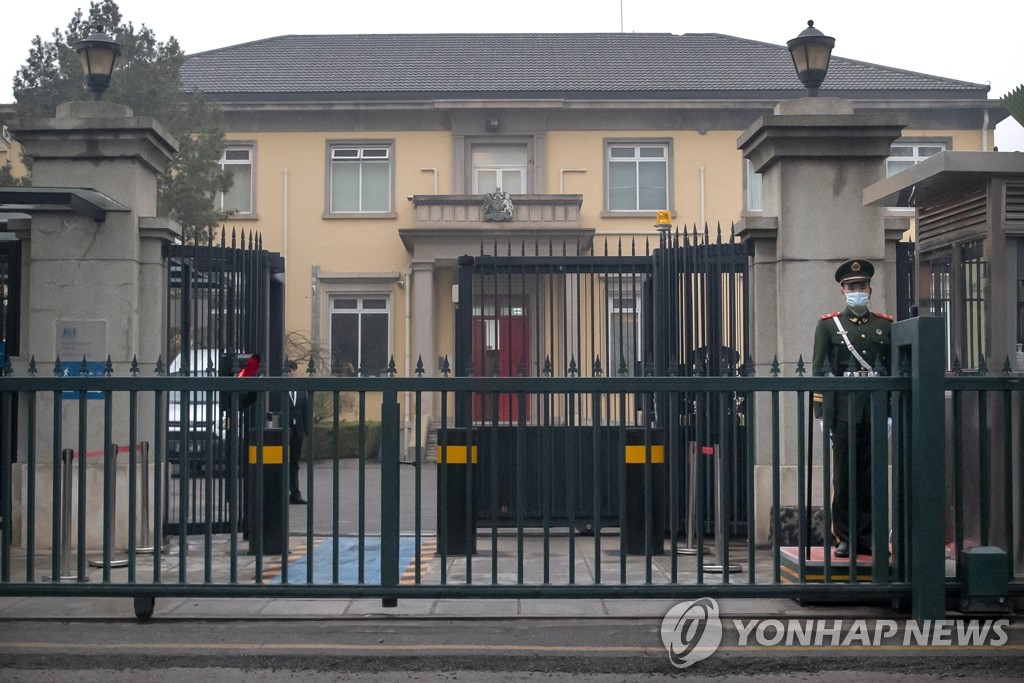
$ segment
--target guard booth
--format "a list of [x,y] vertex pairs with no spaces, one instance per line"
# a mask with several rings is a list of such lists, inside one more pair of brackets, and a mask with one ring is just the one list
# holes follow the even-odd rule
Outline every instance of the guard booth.
[[[1024,155],[1017,153],[943,151],[864,190],[865,204],[916,208],[917,238],[917,301],[921,314],[945,318],[946,368],[950,375],[1024,377]],[[997,475],[1012,470],[1012,445],[994,435],[1012,434],[1022,409],[1017,398],[1008,411],[980,391],[951,391],[946,395],[947,542],[951,545],[1015,549],[1011,561],[1017,572],[1024,570],[1023,538],[1008,538],[1013,519],[1021,518],[1021,501],[1011,496],[1012,477]],[[967,490],[981,504],[965,505],[959,514],[954,506]]]
[[[284,349],[284,280],[274,276],[284,272],[284,260],[279,254],[265,251],[259,234],[242,232],[208,237],[206,244],[169,245],[166,254],[170,277],[168,308],[167,373],[196,377],[234,376],[253,353],[261,355],[261,375],[281,375]],[[231,521],[228,496],[230,471],[238,472],[238,492],[248,491],[248,435],[256,423],[252,407],[232,416],[228,399],[209,392],[189,391],[169,395],[164,485],[164,534],[228,533]],[[228,468],[228,458],[236,459],[238,468]],[[240,510],[246,510],[243,492]]]

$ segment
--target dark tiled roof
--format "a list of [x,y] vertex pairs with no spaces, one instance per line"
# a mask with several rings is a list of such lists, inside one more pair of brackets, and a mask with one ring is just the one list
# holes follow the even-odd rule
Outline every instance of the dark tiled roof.
[[[329,94],[342,97],[371,93],[394,96],[406,93],[488,93],[500,96],[552,94],[567,97],[584,93],[629,95],[688,92],[719,96],[728,92],[801,91],[786,47],[717,34],[401,34],[379,35],[285,35],[188,56],[181,72],[185,90],[201,89],[212,94]],[[911,72],[834,56],[821,94],[831,91],[944,91],[947,96],[984,96],[988,86]]]

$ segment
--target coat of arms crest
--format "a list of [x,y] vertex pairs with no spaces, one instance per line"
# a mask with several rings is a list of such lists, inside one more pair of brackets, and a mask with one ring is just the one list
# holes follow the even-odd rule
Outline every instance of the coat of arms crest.
[[483,219],[490,221],[503,221],[512,220],[514,213],[514,207],[512,202],[508,193],[503,193],[501,188],[497,188],[495,192],[486,194],[483,207]]

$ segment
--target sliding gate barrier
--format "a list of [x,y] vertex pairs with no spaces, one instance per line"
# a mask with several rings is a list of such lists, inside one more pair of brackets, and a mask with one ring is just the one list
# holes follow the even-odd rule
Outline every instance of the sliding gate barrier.
[[[944,356],[920,344],[939,320],[919,319],[893,327],[904,376],[856,378],[810,377],[477,378],[257,377],[5,377],[0,384],[0,417],[11,427],[15,393],[26,425],[33,426],[13,469],[11,439],[0,443],[6,485],[0,493],[3,515],[0,545],[0,596],[134,596],[139,617],[150,615],[157,597],[375,597],[389,603],[410,598],[617,598],[776,597],[865,601],[911,599],[915,617],[936,619],[956,584],[946,584],[942,520],[945,507],[943,469],[935,466],[936,453],[943,453],[943,376],[928,363]],[[693,392],[744,398],[747,409],[748,488],[758,483],[765,496],[747,510],[748,537],[723,544],[720,557],[708,557],[699,530],[694,555],[681,554],[689,546],[676,515],[668,515],[662,556],[647,542],[641,554],[630,554],[622,535],[626,496],[618,498],[619,527],[595,526],[592,537],[548,516],[538,527],[477,524],[478,543],[455,554],[439,543],[438,511],[449,502],[424,438],[405,445],[416,467],[402,467],[399,397],[409,396],[408,413],[421,422],[427,395],[439,406],[487,392],[508,394],[518,401],[547,401],[551,408],[533,429],[539,430],[540,510],[550,510],[559,498],[579,496],[581,484],[600,499],[607,484],[601,466],[587,469],[591,481],[581,481],[554,430],[565,427],[580,432],[619,429],[617,418],[637,399],[660,397],[672,412]],[[146,439],[159,421],[160,397],[171,391],[218,391],[234,414],[244,392],[283,396],[293,389],[327,394],[337,406],[347,394],[357,399],[360,432],[379,421],[382,438],[379,462],[362,446],[353,459],[341,459],[340,422],[328,420],[330,437],[318,430],[304,443],[305,457],[315,452],[327,456],[306,470],[308,506],[281,506],[281,527],[290,531],[281,553],[262,553],[243,538],[239,487],[228,487],[229,530],[171,539],[168,549],[157,543],[150,555],[139,552],[138,477],[116,489],[130,504],[116,507],[128,532],[126,548],[103,517],[116,477],[88,476],[92,486],[76,487],[77,529],[71,549],[62,549],[58,519],[51,522],[44,509],[59,509],[61,490],[47,477],[59,477],[62,446],[75,431],[79,447],[110,448],[122,429],[133,442]],[[874,466],[888,477],[890,486],[878,486],[873,506],[876,545],[871,561],[830,557],[815,567],[805,538],[786,548],[766,533],[781,506],[799,501],[806,475],[828,503],[829,482],[817,467],[807,472],[806,408],[813,392],[867,391],[873,408]],[[656,526],[653,446],[659,440],[650,424],[641,427],[645,462],[628,465],[625,451],[614,454],[615,468],[644,471],[642,499],[645,530]],[[686,509],[688,493],[678,484],[689,446],[670,431],[663,438],[667,509]],[[86,573],[84,558],[101,552],[104,560],[125,550],[129,565],[123,570],[105,567]],[[160,530],[163,485],[156,480],[150,493],[153,531]],[[730,564],[730,558],[744,560],[742,572],[711,574],[705,564]],[[81,570],[74,580],[62,580],[60,569],[69,551]],[[226,467],[233,476],[243,459],[240,442],[227,455]],[[63,391],[76,392],[79,410],[59,410]],[[601,438],[591,438],[590,463],[605,459]],[[1021,386],[994,377],[992,386],[1020,397]],[[482,474],[482,461],[467,458],[462,477]],[[152,451],[158,480],[165,452],[159,442]],[[572,470],[557,487],[551,474],[556,466]],[[893,437],[887,435],[885,403],[892,404]],[[521,439],[512,458],[524,463],[527,443]],[[695,505],[698,520],[711,502],[698,495]],[[794,487],[782,466],[794,467],[801,475]],[[256,421],[255,443],[264,444],[262,421]],[[498,469],[491,468],[486,484],[496,487]],[[1010,580],[1010,593],[1022,595],[1022,583]],[[89,402],[87,392],[101,392],[104,400]],[[583,396],[589,397],[586,416],[578,410]],[[708,464],[697,458],[698,477]],[[62,414],[78,416],[66,426]],[[285,440],[281,461],[290,457]],[[99,529],[99,539],[82,532]]]

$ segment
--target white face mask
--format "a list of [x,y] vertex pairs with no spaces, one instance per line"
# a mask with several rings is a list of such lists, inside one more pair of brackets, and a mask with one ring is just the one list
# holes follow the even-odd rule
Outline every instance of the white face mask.
[[848,306],[852,308],[864,308],[868,305],[870,300],[868,292],[850,292],[846,294],[846,301]]

